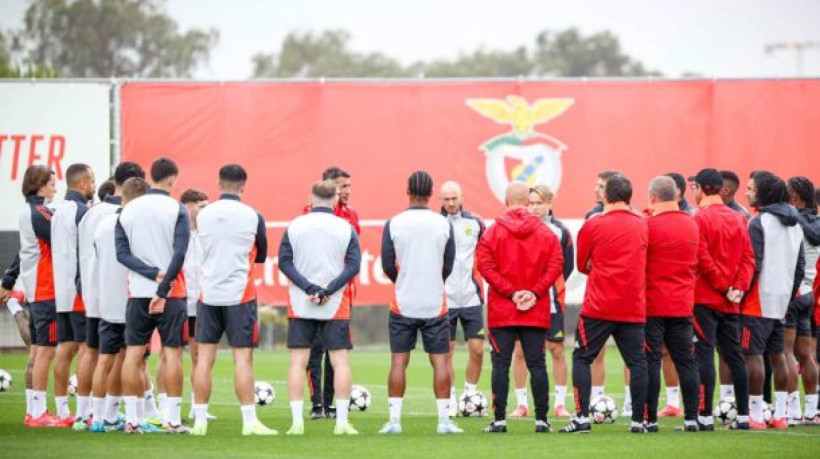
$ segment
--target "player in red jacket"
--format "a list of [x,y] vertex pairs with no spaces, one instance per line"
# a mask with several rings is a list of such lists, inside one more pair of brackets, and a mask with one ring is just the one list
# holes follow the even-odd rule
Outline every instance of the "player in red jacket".
[[492,346],[492,383],[495,419],[484,431],[488,433],[506,433],[506,404],[509,388],[509,371],[516,340],[520,340],[530,374],[535,407],[535,432],[540,433],[551,432],[551,427],[547,419],[549,404],[549,388],[545,357],[545,341],[550,325],[551,298],[549,292],[563,271],[562,249],[558,237],[538,218],[527,211],[529,189],[523,183],[514,182],[507,186],[506,197],[507,210],[482,237],[476,251],[479,271],[490,286],[488,297],[488,315],[489,339]]
[[700,230],[699,260],[699,275],[695,290],[694,324],[697,340],[695,348],[700,376],[700,390],[701,396],[698,421],[700,430],[714,431],[712,412],[715,380],[714,351],[716,346],[730,369],[735,389],[738,417],[732,428],[749,429],[749,381],[744,360],[740,351],[739,304],[743,294],[750,286],[755,264],[753,251],[745,219],[723,203],[720,192],[723,187],[723,176],[716,169],[703,169],[695,176],[690,178],[695,199],[701,210],[694,216]]
[[[647,226],[643,218],[629,209],[632,192],[632,184],[625,176],[617,175],[607,181],[605,189],[605,206],[602,214],[587,221],[579,232],[577,247],[577,266],[580,272],[588,274],[587,287],[576,334],[576,346],[573,356],[573,380],[576,402],[576,417],[559,431],[565,433],[590,433],[589,410],[591,386],[590,365],[597,356],[610,336],[614,337],[623,358],[631,372],[630,384],[633,407],[645,407],[648,380],[646,356],[644,350]],[[633,409],[630,432],[645,433],[643,410]]]
[[699,231],[696,223],[687,211],[679,210],[679,204],[675,202],[677,182],[668,176],[660,176],[652,180],[649,191],[652,216],[647,220],[648,230],[648,246],[646,278],[646,310],[647,314],[646,333],[646,348],[649,370],[649,381],[647,399],[647,430],[655,433],[658,429],[657,423],[662,347],[666,346],[680,378],[684,398],[685,410],[684,432],[698,432],[697,415],[699,396],[698,368],[694,357],[692,316],[694,305],[694,288],[697,277]]

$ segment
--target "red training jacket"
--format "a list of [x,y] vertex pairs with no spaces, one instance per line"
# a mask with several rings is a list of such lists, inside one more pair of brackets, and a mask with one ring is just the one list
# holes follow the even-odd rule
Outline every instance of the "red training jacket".
[[[659,212],[648,219],[648,242],[646,276],[646,316],[651,317],[691,317],[693,312],[697,274],[699,239],[699,230],[694,218],[686,212],[677,210]],[[678,204],[672,202],[675,210]]]
[[641,216],[627,209],[612,209],[587,220],[579,231],[577,245],[577,266],[579,271],[588,275],[586,290],[581,315],[585,317],[616,322],[646,323],[646,307],[647,223]]
[[699,273],[695,293],[695,303],[706,306],[718,312],[739,314],[739,305],[729,302],[725,295],[730,287],[744,291],[749,290],[755,267],[755,257],[745,219],[738,213],[722,203],[718,197],[714,203],[705,205],[694,217],[700,231],[699,259],[698,263]]
[[[546,329],[550,328],[550,289],[562,273],[563,265],[562,249],[558,237],[537,217],[528,213],[525,208],[511,209],[497,219],[494,225],[485,232],[476,249],[479,271],[490,286],[488,296],[488,325],[490,329],[514,326],[528,326]],[[528,311],[519,311],[511,299],[514,293],[521,290],[529,290],[537,296],[536,304]]]

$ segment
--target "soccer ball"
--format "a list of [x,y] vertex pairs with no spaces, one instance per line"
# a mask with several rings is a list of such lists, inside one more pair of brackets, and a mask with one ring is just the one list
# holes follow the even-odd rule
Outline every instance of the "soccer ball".
[[70,376],[67,389],[67,393],[71,396],[75,396],[77,392],[78,384],[77,374],[74,374]]
[[771,405],[770,405],[764,401],[763,403],[762,401],[763,418],[764,422],[768,425],[771,425],[773,418],[773,411]]
[[721,421],[722,425],[727,425],[735,421],[737,417],[737,408],[735,399],[732,395],[721,399],[715,407],[713,413],[714,417]]
[[262,406],[267,406],[271,405],[274,401],[275,397],[275,392],[273,388],[269,383],[262,381],[258,381],[254,383],[254,388],[255,404]]
[[370,392],[365,388],[361,386],[357,385],[353,385],[351,389],[350,402],[350,406],[351,410],[356,411],[366,411],[370,405],[372,398]]
[[610,423],[614,423],[617,418],[617,407],[613,399],[604,395],[594,398],[590,405],[590,412],[592,419],[595,424]]
[[4,392],[11,389],[12,381],[12,377],[7,371],[0,369],[0,392]]
[[479,417],[486,416],[487,414],[488,401],[485,395],[479,391],[465,391],[459,400],[458,405],[458,410],[461,415],[465,417]]

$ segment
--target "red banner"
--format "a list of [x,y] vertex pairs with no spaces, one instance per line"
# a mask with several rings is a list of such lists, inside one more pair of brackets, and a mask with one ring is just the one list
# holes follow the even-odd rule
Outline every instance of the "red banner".
[[500,195],[510,179],[547,184],[557,191],[555,210],[559,218],[578,219],[594,204],[593,188],[598,170],[618,169],[630,177],[636,190],[634,204],[639,207],[646,205],[645,189],[653,176],[676,170],[687,176],[706,166],[734,170],[744,180],[753,169],[767,169],[784,176],[803,174],[820,182],[820,80],[732,80],[728,81],[392,82],[352,83],[129,83],[122,87],[122,157],[146,165],[160,154],[175,158],[181,169],[178,191],[197,186],[215,197],[218,167],[229,162],[243,163],[250,175],[245,201],[263,212],[269,224],[272,260],[257,273],[261,301],[281,305],[285,300],[284,278],[275,267],[276,251],[283,227],[306,205],[310,186],[327,166],[337,165],[353,174],[352,204],[364,222],[362,239],[364,256],[357,304],[386,304],[392,291],[379,266],[380,223],[406,207],[406,177],[415,169],[427,169],[438,183],[451,179],[461,183],[467,208],[489,219],[503,211]]

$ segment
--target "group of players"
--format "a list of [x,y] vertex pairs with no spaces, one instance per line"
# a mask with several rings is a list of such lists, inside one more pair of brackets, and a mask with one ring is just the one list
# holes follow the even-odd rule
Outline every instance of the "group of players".
[[[774,428],[786,428],[790,423],[820,424],[818,413],[814,282],[820,233],[815,190],[809,179],[794,176],[787,183],[767,171],[751,175],[746,193],[757,215],[752,217],[732,199],[740,184],[736,174],[707,169],[690,178],[697,210],[683,199],[687,182],[678,174],[656,177],[649,186],[650,208],[642,213],[631,207],[632,184],[622,173],[601,172],[595,189],[599,201],[578,235],[577,256],[568,229],[552,215],[553,191],[513,181],[506,190],[507,211],[490,227],[463,208],[460,184],[448,181],[440,187],[441,212],[429,209],[434,180],[424,171],[415,171],[407,181],[408,209],[386,222],[382,242],[382,270],[396,284],[388,323],[392,358],[388,382],[389,420],[380,433],[400,433],[406,370],[419,333],[433,368],[439,433],[461,433],[455,422],[455,378],[452,362],[459,322],[470,350],[464,392],[476,391],[481,370],[485,334],[491,344],[494,419],[484,432],[505,432],[509,373],[512,365],[518,406],[510,417],[527,416],[526,375],[530,374],[537,432],[551,432],[545,349],[553,356],[556,385],[555,415],[566,416],[567,369],[564,360],[564,282],[575,268],[589,276],[573,355],[574,417],[560,432],[588,433],[590,396],[603,393],[603,346],[612,335],[626,363],[633,432],[657,432],[661,360],[667,377],[667,403],[679,376],[684,402],[684,431],[713,430],[714,348],[729,370],[721,373],[721,395],[733,386],[738,410],[735,429],[762,429],[763,388],[769,366],[774,374]],[[149,184],[140,165],[124,161],[98,191],[100,202],[91,206],[96,191],[93,170],[82,163],[66,169],[67,194],[53,210],[49,205],[56,191],[54,171],[35,164],[25,172],[22,190],[27,201],[20,214],[21,252],[3,277],[1,294],[31,345],[27,382],[27,427],[71,427],[75,430],[207,434],[212,370],[219,341],[225,333],[235,361],[235,389],[240,402],[244,436],[277,434],[257,420],[254,402],[252,352],[259,338],[253,264],[265,262],[268,250],[264,217],[241,201],[248,175],[240,165],[225,165],[219,171],[220,198],[212,203],[202,190],[185,190],[179,202],[171,197],[180,171],[172,160],[160,157],[151,166]],[[312,418],[335,417],[337,435],[358,434],[348,420],[352,376],[348,363],[351,310],[361,258],[358,217],[349,206],[351,176],[341,168],[328,168],[311,189],[310,205],[286,228],[278,252],[280,270],[289,280],[287,344],[292,355],[288,383],[293,422],[288,435],[304,434],[302,394],[306,372],[311,381]],[[182,348],[188,345],[193,356],[191,428],[181,422]],[[155,388],[145,364],[155,329],[162,344]],[[67,403],[68,373],[77,356],[77,408],[73,417]],[[46,410],[46,391],[53,360],[56,414]],[[805,412],[800,411],[796,356],[806,395]],[[326,389],[320,394],[323,355]],[[119,414],[119,402],[125,401],[125,417]]]

